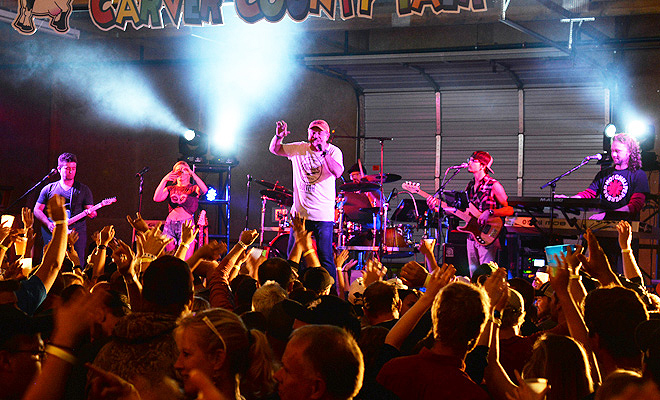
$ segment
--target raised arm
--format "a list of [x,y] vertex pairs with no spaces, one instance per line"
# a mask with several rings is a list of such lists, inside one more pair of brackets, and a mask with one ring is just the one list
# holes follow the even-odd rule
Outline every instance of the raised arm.
[[36,273],[37,277],[42,281],[47,292],[50,290],[59,272],[66,253],[68,220],[66,211],[64,198],[55,195],[48,200],[48,213],[50,217],[54,222],[54,226],[52,238],[44,255],[43,260],[41,265]]
[[618,239],[621,250],[624,275],[627,279],[631,280],[637,278],[642,280],[642,276],[634,255],[631,248],[632,238],[632,232],[630,224],[625,221],[620,221],[617,225]]
[[290,133],[287,129],[287,125],[285,121],[277,121],[276,130],[275,136],[272,139],[269,146],[269,151],[273,154],[280,156],[287,156],[282,146],[282,142],[284,138]]
[[173,170],[163,177],[161,181],[155,190],[153,198],[154,201],[159,202],[166,200],[169,194],[167,187],[168,182],[174,182],[177,180],[178,176]]
[[448,284],[453,278],[456,271],[452,264],[443,264],[443,266],[434,270],[430,275],[426,291],[412,307],[403,315],[386,336],[385,343],[399,349],[405,340],[412,331],[422,317],[431,307],[436,296],[442,288]]

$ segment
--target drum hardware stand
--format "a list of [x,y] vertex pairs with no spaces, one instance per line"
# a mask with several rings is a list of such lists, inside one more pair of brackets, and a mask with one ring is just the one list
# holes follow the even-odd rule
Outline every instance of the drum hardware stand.
[[259,247],[262,248],[263,246],[264,231],[265,225],[265,214],[267,198],[266,196],[262,196],[262,203],[260,221],[260,230],[259,243]]
[[[245,226],[245,230],[248,230],[249,226],[249,222],[248,224],[249,219],[250,199],[250,192],[252,177],[249,173],[247,176],[247,198],[246,211]],[[263,227],[263,217],[262,219],[262,229]]]

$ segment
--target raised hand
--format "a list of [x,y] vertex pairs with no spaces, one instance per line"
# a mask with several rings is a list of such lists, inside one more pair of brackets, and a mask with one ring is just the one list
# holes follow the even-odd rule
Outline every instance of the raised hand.
[[223,242],[218,242],[213,240],[208,243],[200,247],[197,251],[200,257],[200,258],[208,260],[218,260],[222,254],[227,251],[227,245]]
[[403,266],[400,276],[404,283],[409,286],[414,287],[423,287],[427,277],[428,273],[422,265],[415,261],[410,261]]
[[618,280],[611,269],[609,262],[604,252],[592,231],[588,229],[585,235],[588,245],[589,258],[588,258],[582,254],[577,255],[578,259],[581,261],[585,271],[598,280],[602,285],[606,285],[610,283],[618,283]]
[[65,205],[65,199],[59,195],[55,195],[48,200],[46,209],[48,217],[53,221],[67,221],[67,215]]
[[632,229],[630,224],[626,221],[623,220],[618,222],[616,226],[618,233],[618,239],[619,245],[622,250],[630,250],[632,241]]
[[276,136],[283,138],[287,136],[290,133],[287,129],[287,124],[285,121],[281,120],[276,122]]
[[239,241],[246,245],[246,246],[250,246],[256,239],[259,235],[258,231],[255,229],[251,230],[245,230],[241,233]]
[[503,268],[498,268],[488,277],[484,283],[484,288],[488,294],[491,304],[491,309],[502,304],[502,298],[508,298],[508,285],[506,280],[507,276],[507,271]]
[[382,265],[377,259],[373,258],[368,260],[365,266],[363,273],[364,285],[366,289],[371,283],[382,280],[386,273],[388,269]]
[[551,285],[555,292],[560,293],[564,293],[568,292],[569,283],[570,275],[571,274],[567,260],[567,257],[560,253],[559,257],[556,255],[554,255],[556,265],[554,274],[549,274],[549,281]]
[[435,269],[430,275],[428,283],[426,287],[426,293],[434,297],[439,293],[439,291],[452,281],[455,275],[456,269],[452,264],[448,264],[444,263],[441,267]]
[[183,222],[182,226],[181,237],[181,244],[189,245],[193,242],[199,231],[199,229],[195,225],[193,221],[188,220]]
[[22,219],[24,227],[27,230],[33,226],[34,221],[34,217],[33,212],[30,208],[24,207],[22,209]]
[[342,269],[343,266],[349,256],[349,252],[347,248],[342,251],[334,254],[335,267],[338,269]]
[[147,224],[141,216],[141,215],[138,211],[135,218],[133,218],[129,215],[125,216],[129,224],[138,232],[144,232],[148,231],[149,228]]
[[113,225],[107,225],[109,226],[104,226],[104,227],[100,232],[99,237],[100,235],[100,244],[106,246],[113,240],[115,236],[115,232],[114,227]]
[[138,260],[135,255],[131,248],[127,244],[120,240],[118,240],[118,244],[116,249],[112,254],[113,259],[117,265],[117,269],[122,276],[131,276],[135,274],[136,270],[136,261]]
[[175,239],[170,238],[162,234],[160,230],[162,223],[159,223],[156,227],[149,229],[144,235],[144,241],[142,245],[144,254],[151,254],[157,257],[160,256],[167,244],[168,244]]
[[431,239],[423,239],[421,240],[419,249],[421,253],[425,256],[429,255],[433,255],[433,252],[435,248],[436,240],[435,238]]

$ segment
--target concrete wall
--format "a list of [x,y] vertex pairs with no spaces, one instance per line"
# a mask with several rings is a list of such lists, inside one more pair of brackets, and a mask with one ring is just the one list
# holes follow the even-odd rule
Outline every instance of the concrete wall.
[[[76,154],[78,158],[77,179],[91,187],[96,203],[107,197],[117,196],[118,202],[100,210],[97,218],[87,223],[89,233],[113,223],[119,237],[129,241],[131,230],[124,217],[138,210],[138,180],[134,174],[146,165],[151,170],[145,175],[142,214],[145,219],[165,219],[168,205],[152,201],[154,189],[178,158],[178,137],[152,129],[131,129],[119,124],[120,116],[114,122],[99,118],[92,105],[68,93],[66,88],[21,79],[24,71],[20,68],[6,68],[0,73],[0,148],[3,168],[0,173],[0,186],[12,187],[8,202],[13,202],[55,166],[60,153],[66,151]],[[245,224],[247,173],[255,178],[273,182],[278,181],[291,189],[291,163],[285,158],[277,157],[269,153],[268,144],[274,132],[276,119],[285,119],[292,132],[289,141],[306,139],[306,129],[311,119],[324,118],[340,135],[355,135],[356,128],[357,102],[353,89],[348,84],[304,69],[293,92],[273,106],[267,115],[256,115],[251,124],[255,127],[242,141],[246,144],[237,150],[236,156],[241,164],[232,171],[231,241],[236,241]],[[169,82],[158,87],[161,98],[186,125],[195,126],[199,115],[200,100],[194,96],[181,94],[189,92],[188,83],[178,78],[181,66],[167,63],[156,65],[138,65],[153,82]],[[251,195],[249,224],[251,228],[259,227],[261,202],[258,191],[265,188],[254,184]],[[343,149],[346,166],[350,166],[355,160],[355,140],[337,139],[334,143]],[[39,190],[17,205],[33,207]],[[218,178],[208,175],[210,182]]]

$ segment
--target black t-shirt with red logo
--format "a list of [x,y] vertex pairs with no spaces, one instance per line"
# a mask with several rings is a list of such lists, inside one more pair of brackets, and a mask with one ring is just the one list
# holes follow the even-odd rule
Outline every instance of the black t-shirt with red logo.
[[599,172],[589,187],[590,190],[596,191],[596,197],[602,200],[606,209],[616,209],[624,206],[628,204],[633,194],[638,193],[648,194],[650,192],[646,174],[641,170],[632,171],[631,169],[617,170],[612,166]]

